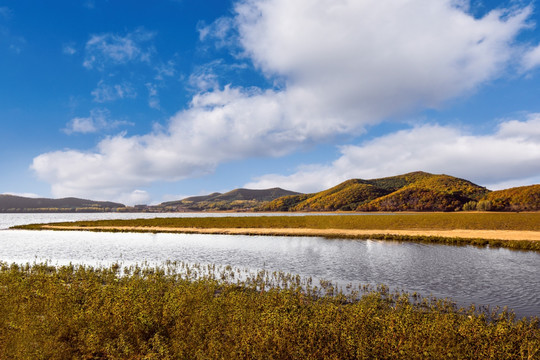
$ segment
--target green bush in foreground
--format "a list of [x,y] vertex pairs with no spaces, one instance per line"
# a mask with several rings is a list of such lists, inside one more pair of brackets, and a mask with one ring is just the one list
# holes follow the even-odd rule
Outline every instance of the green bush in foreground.
[[351,289],[351,295],[337,294],[332,284],[321,280],[320,287],[312,286],[310,280],[287,274],[263,272],[251,274],[226,267],[217,270],[215,266],[183,265],[153,269],[134,267],[121,272],[119,267],[99,268],[66,266],[57,268],[44,265],[23,266],[0,264],[0,359],[324,359],[540,359],[540,332],[538,319],[525,319],[517,321],[509,313],[489,314],[460,310],[447,301],[423,299],[402,294],[392,294],[382,285],[377,291],[365,291],[363,297]]

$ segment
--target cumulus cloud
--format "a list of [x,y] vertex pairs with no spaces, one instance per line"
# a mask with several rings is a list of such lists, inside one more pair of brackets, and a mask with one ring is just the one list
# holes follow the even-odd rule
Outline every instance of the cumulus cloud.
[[118,84],[110,85],[101,80],[98,84],[97,88],[92,91],[91,94],[94,98],[94,101],[100,103],[109,102],[121,99],[130,98],[134,98],[138,95],[131,83],[125,82]]
[[106,109],[93,109],[88,117],[75,117],[68,122],[63,130],[67,134],[80,133],[84,134],[93,133],[103,130],[116,128],[121,125],[130,125],[130,123],[125,121],[113,120],[110,119],[110,112]]
[[155,37],[155,33],[140,29],[122,36],[111,33],[92,35],[85,45],[85,57],[83,66],[89,69],[95,69],[102,70],[108,65],[118,65],[130,62],[148,62],[153,51],[152,47],[145,44]]
[[454,2],[445,0],[385,1],[376,0],[354,1],[302,0],[298,1],[276,0],[269,1],[247,0],[236,5],[240,41],[247,55],[267,74],[285,76],[290,88],[299,88],[317,100],[319,109],[362,124],[417,108],[436,107],[446,100],[475,89],[479,84],[498,76],[513,54],[512,42],[519,31],[524,28],[530,9],[526,7],[513,11],[495,10],[479,20],[474,18]]
[[[216,86],[208,76],[192,77],[193,84],[209,83],[200,85],[189,106],[172,117],[164,130],[141,136],[118,135],[101,141],[95,151],[66,150],[43,154],[35,158],[32,167],[40,178],[50,182],[55,195],[97,193],[112,190],[124,193],[159,180],[176,180],[210,173],[218,163],[255,156],[281,156],[308,144],[329,141],[338,134],[360,134],[367,125],[420,109],[440,106],[444,101],[474,90],[483,83],[501,76],[518,50],[514,43],[517,35],[525,27],[530,7],[496,10],[479,19],[467,13],[464,1],[444,0],[413,0],[405,1],[377,0],[354,1],[304,0],[244,0],[236,3],[234,18],[222,18],[210,26],[199,26],[200,39],[214,39],[221,46],[228,46],[232,38],[236,48],[272,81],[280,85],[270,89]],[[85,67],[92,68],[135,61],[144,61],[152,51],[143,49],[144,43],[153,37],[153,33],[139,32],[122,37],[110,34],[94,35],[86,45]],[[157,107],[157,87],[148,83],[150,106]],[[445,136],[460,136],[456,129],[435,127],[431,131],[449,132]],[[343,148],[344,155],[355,150]]]
[[341,148],[341,156],[330,165],[312,165],[301,167],[296,173],[286,176],[278,174],[265,175],[244,186],[254,188],[266,188],[276,186],[306,192],[319,191],[351,178],[369,179],[390,176],[420,170],[435,173],[443,173],[464,178],[494,189],[529,184],[540,181],[540,114],[532,114],[525,121],[511,120],[501,122],[494,133],[485,135],[473,135],[453,126],[421,125],[376,138],[358,145],[345,146]]
[[[258,155],[271,156],[283,155],[296,146],[307,134],[286,124],[288,119],[283,119],[279,95],[273,92],[256,90],[248,92],[235,88],[227,87],[221,91],[199,94],[193,98],[190,108],[177,114],[172,118],[166,131],[153,133],[142,136],[127,137],[122,134],[104,139],[99,143],[95,152],[86,152],[74,150],[58,151],[42,154],[34,159],[32,167],[40,177],[52,184],[52,191],[55,196],[64,196],[76,194],[95,195],[111,189],[120,193],[127,193],[131,189],[163,179],[178,180],[211,172],[217,164],[224,161]],[[92,117],[91,126],[97,122]]]

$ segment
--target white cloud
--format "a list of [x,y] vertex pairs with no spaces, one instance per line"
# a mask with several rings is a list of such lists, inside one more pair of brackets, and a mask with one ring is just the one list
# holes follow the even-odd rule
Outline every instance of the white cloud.
[[73,44],[64,44],[62,48],[62,52],[67,55],[73,55],[78,52],[77,51]]
[[[366,125],[378,123],[386,118],[425,108],[440,106],[444,101],[474,90],[483,83],[501,76],[518,50],[514,43],[516,36],[525,26],[531,8],[527,7],[512,11],[497,10],[478,20],[463,10],[463,1],[443,0],[361,0],[245,0],[236,3],[234,19],[222,18],[210,27],[199,27],[201,39],[217,39],[219,47],[234,39],[248,58],[271,79],[283,84],[275,89],[243,88],[230,85],[223,87],[202,84],[188,107],[171,118],[166,130],[141,136],[128,137],[120,135],[101,141],[94,152],[71,150],[46,153],[35,158],[32,166],[40,178],[50,182],[55,195],[80,194],[101,194],[107,192],[129,193],[134,189],[159,180],[177,180],[211,172],[218,163],[255,156],[280,156],[311,143],[331,141],[338,134],[361,134]],[[146,60],[151,52],[141,46],[154,35],[145,32],[122,37],[112,34],[94,35],[87,44],[85,66],[101,69],[104,65]],[[149,106],[159,107],[156,84],[148,83]],[[450,137],[463,138],[456,129],[433,127],[431,132],[441,132]],[[344,156],[353,157],[356,148],[343,148]],[[210,79],[194,75],[194,84]],[[431,131],[422,127],[414,131]]]
[[300,168],[296,173],[287,176],[276,174],[263,175],[244,186],[253,188],[265,188],[277,186],[304,192],[318,191],[335,185],[350,178],[358,178],[369,179],[396,175],[419,170],[435,173],[443,173],[464,178],[494,189],[499,189],[507,186],[530,185],[532,181],[540,181],[540,114],[533,114],[525,121],[513,120],[502,122],[493,134],[483,135],[471,135],[456,127],[433,125],[423,125],[389,134],[358,145],[345,146],[341,148],[341,156],[330,165],[311,165]]
[[225,63],[222,58],[195,67],[188,79],[188,84],[192,91],[197,92],[205,92],[219,90],[222,85],[227,83],[222,79],[227,79],[235,76],[240,72],[250,67],[245,62],[235,63]]
[[215,89],[219,89],[219,85],[218,76],[213,69],[222,63],[219,61],[215,61],[198,67],[197,67],[193,73],[189,77],[188,82],[190,86],[198,92],[211,90]]
[[115,194],[114,195],[118,201],[129,206],[141,204],[147,204],[150,202],[151,198],[147,191],[143,190],[138,190],[138,189],[129,193]]
[[538,45],[538,46],[527,49],[527,50],[524,55],[522,61],[522,67],[524,71],[528,71],[533,69],[539,66],[540,64],[540,45]]
[[83,134],[94,133],[102,130],[113,129],[121,125],[131,125],[128,121],[110,120],[110,112],[106,109],[92,109],[89,117],[76,117],[68,122],[63,130],[66,134],[81,133]]
[[515,12],[493,11],[483,18],[476,19],[448,0],[417,0],[411,1],[369,0],[362,1],[350,0],[335,1],[323,0],[273,0],[267,1],[247,0],[239,3],[236,7],[240,40],[246,54],[268,75],[286,76],[289,90],[299,89],[315,100],[315,104],[299,104],[303,106],[317,106],[319,111],[330,113],[337,117],[361,124],[378,121],[382,118],[424,107],[436,107],[446,100],[472,90],[484,82],[498,76],[514,53],[512,42],[519,31],[525,27],[530,8],[523,8]]
[[78,133],[92,133],[97,131],[99,124],[93,117],[82,118],[80,117],[76,117],[71,120],[67,125],[67,126],[64,130],[67,134]]
[[200,22],[197,27],[199,34],[199,40],[204,41],[210,39],[215,40],[215,46],[219,48],[227,46],[232,46],[236,39],[234,34],[236,29],[234,19],[227,17],[221,17],[209,25],[205,24],[204,22]]
[[158,93],[158,88],[156,84],[150,83],[146,83],[146,85],[148,92],[148,103],[149,107],[158,110],[160,109],[160,103]]
[[155,67],[156,74],[155,79],[156,80],[164,80],[165,77],[173,77],[176,73],[175,65],[176,67],[176,65],[174,61],[170,60],[166,63],[160,64],[161,65]]
[[148,62],[154,49],[150,46],[144,47],[145,43],[149,42],[155,35],[155,33],[140,29],[122,36],[115,34],[109,33],[97,35],[92,35],[86,44],[85,49],[85,57],[83,66],[89,69],[97,69],[102,70],[108,65],[118,65],[125,64],[129,62]]
[[94,101],[100,103],[109,102],[121,99],[130,98],[134,98],[138,95],[135,90],[131,84],[127,82],[124,82],[120,84],[110,85],[101,80],[98,84],[97,88],[92,91],[91,94],[94,98]]

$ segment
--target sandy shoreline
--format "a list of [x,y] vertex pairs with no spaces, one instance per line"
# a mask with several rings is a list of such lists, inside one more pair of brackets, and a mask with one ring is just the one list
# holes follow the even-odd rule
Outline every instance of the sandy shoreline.
[[288,228],[201,228],[179,227],[146,227],[128,226],[124,227],[120,226],[67,226],[43,225],[42,229],[61,230],[81,230],[114,231],[157,232],[189,233],[208,234],[260,235],[272,235],[327,236],[335,237],[341,235],[346,236],[381,235],[426,236],[473,239],[502,240],[517,240],[540,241],[540,231],[498,230],[464,230],[460,229],[452,230],[396,230],[382,229],[378,230],[324,229]]

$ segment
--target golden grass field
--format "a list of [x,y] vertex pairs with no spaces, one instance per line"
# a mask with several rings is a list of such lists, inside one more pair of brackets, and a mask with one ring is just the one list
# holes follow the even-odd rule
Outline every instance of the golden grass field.
[[84,221],[69,223],[26,225],[15,228],[39,230],[48,229],[67,230],[149,232],[205,233],[218,234],[269,235],[294,236],[312,236],[381,239],[392,240],[417,241],[452,244],[468,244],[540,251],[540,213],[495,213],[462,212],[458,213],[407,213],[356,215],[344,214],[325,216],[309,214],[302,216],[213,217],[199,218],[166,218],[123,220]]

